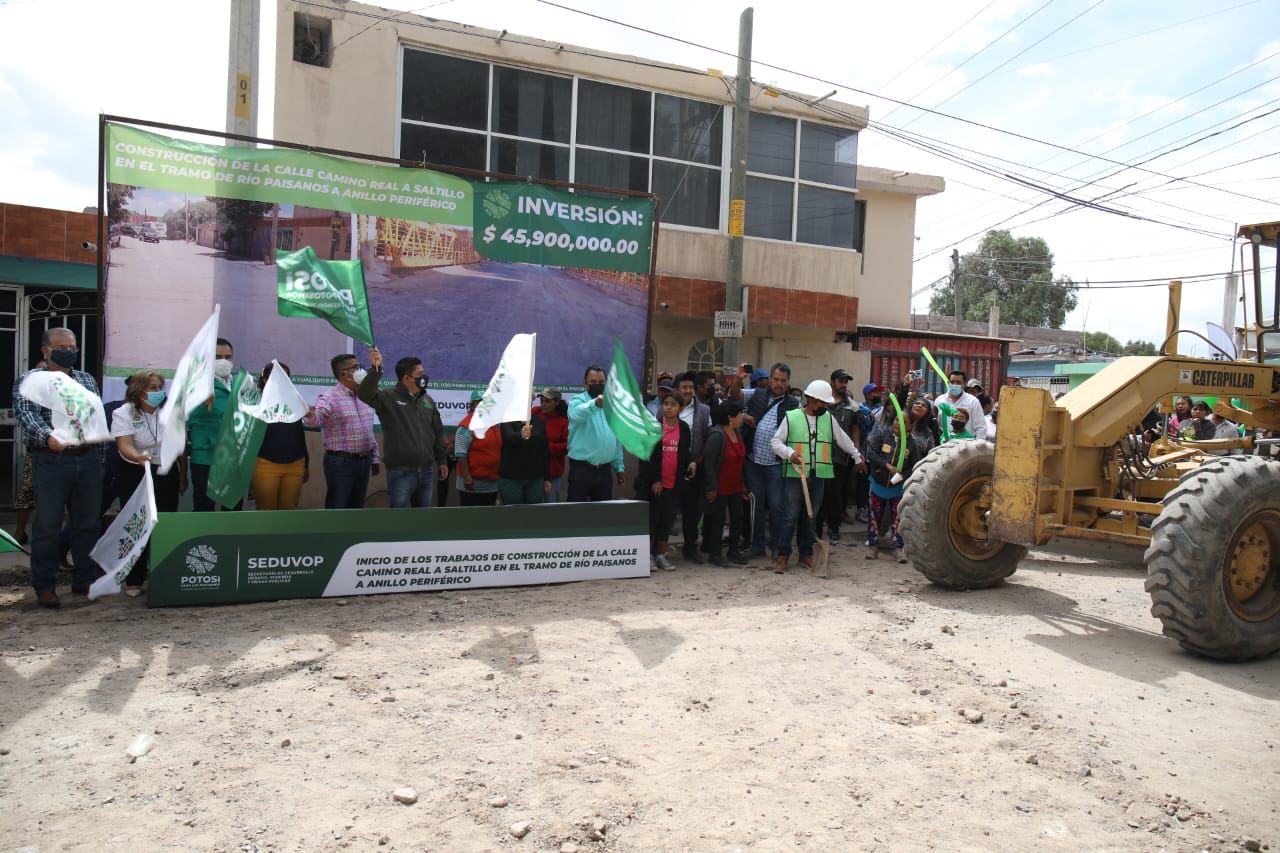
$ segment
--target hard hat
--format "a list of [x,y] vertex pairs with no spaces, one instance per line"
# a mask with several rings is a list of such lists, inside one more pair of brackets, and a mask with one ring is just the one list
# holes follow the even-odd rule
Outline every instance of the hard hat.
[[804,395],[828,404],[835,404],[830,383],[824,380],[817,379],[810,382],[804,391]]

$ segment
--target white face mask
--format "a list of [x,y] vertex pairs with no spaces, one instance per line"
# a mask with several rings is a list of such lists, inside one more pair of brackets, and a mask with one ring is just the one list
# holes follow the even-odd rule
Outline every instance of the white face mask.
[[229,379],[233,370],[233,361],[226,359],[215,359],[213,366],[214,375],[221,380]]
[[352,379],[355,383],[359,384],[363,382],[367,375],[367,371],[362,368],[357,368],[352,374]]

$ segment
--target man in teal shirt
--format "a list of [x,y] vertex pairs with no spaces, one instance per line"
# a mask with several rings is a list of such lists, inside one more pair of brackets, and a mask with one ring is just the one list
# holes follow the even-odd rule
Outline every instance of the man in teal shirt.
[[215,509],[214,501],[207,496],[208,480],[222,419],[231,393],[231,376],[233,368],[233,348],[230,342],[224,338],[217,338],[214,367],[214,395],[189,416],[187,426],[188,436],[190,444],[189,465],[191,476],[193,509],[198,512],[209,512]]
[[606,375],[602,368],[594,365],[586,369],[584,376],[586,391],[570,399],[568,409],[569,430],[568,441],[568,502],[587,502],[611,500],[614,481],[620,486],[624,483],[623,447],[610,429],[603,410]]

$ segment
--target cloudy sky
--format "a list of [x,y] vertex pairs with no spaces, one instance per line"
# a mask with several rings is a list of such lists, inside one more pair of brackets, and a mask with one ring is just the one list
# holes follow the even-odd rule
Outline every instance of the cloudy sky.
[[[874,125],[861,136],[862,163],[945,176],[949,189],[919,205],[914,286],[917,290],[946,274],[951,247],[970,252],[990,226],[1045,238],[1055,253],[1057,273],[1093,283],[1067,325],[1159,342],[1166,322],[1161,289],[1116,288],[1113,282],[1193,276],[1232,269],[1234,224],[1280,218],[1280,111],[1280,8],[1280,0],[918,0],[912,3],[818,0],[765,0],[755,5],[755,54],[755,80],[822,95],[838,87],[837,101],[869,106]],[[96,114],[100,111],[215,129],[223,124],[228,3],[217,0],[0,0],[0,197],[11,202],[77,210],[95,202]],[[698,48],[530,0],[392,0],[384,5],[496,29],[732,73],[736,48],[739,2],[652,0],[644,4],[564,0],[564,4],[684,39]],[[1184,292],[1185,325],[1198,329],[1222,317],[1222,279],[1189,282]],[[260,134],[271,132],[274,1],[264,0]],[[1049,192],[1097,202],[1131,216],[1080,207]],[[948,113],[935,116],[893,100]],[[914,135],[916,146],[901,142],[899,130]],[[918,311],[928,304],[927,292],[914,300]]]

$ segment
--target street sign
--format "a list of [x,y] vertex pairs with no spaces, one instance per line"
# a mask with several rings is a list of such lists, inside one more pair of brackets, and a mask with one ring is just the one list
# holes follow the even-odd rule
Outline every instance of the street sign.
[[713,336],[717,338],[740,338],[744,335],[745,321],[745,313],[741,311],[716,311],[714,320],[715,326]]

